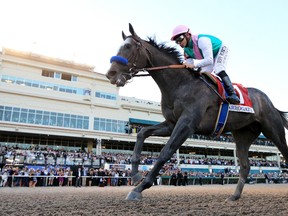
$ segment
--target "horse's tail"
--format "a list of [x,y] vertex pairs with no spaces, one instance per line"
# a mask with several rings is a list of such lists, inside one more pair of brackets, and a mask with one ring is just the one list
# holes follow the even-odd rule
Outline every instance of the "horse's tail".
[[277,109],[277,110],[281,116],[283,123],[284,127],[288,130],[288,112],[284,112]]

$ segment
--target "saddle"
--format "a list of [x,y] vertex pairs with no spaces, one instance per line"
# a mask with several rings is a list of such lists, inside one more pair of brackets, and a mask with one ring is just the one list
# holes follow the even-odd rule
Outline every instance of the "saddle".
[[[233,84],[236,93],[240,100],[240,103],[236,105],[234,104],[230,104],[226,101],[225,101],[227,94],[222,83],[222,82],[219,77],[211,73],[207,72],[201,72],[200,75],[201,75],[212,82],[217,88],[217,92],[219,96],[220,106],[217,119],[215,126],[214,131],[211,135],[220,136],[225,126],[228,117],[229,111],[239,112],[250,113],[254,113],[254,110],[252,106],[252,102],[249,96],[247,88],[246,88],[240,84],[234,83]],[[205,84],[209,85],[208,83]]]
[[[246,112],[250,113],[254,113],[255,112],[251,110],[252,108],[252,102],[249,96],[247,88],[245,87],[241,84],[237,83],[233,83],[233,86],[235,90],[236,94],[239,98],[240,99],[240,103],[235,105],[236,104],[230,104],[230,107],[239,107],[243,106],[251,108],[251,109],[234,109],[230,111]],[[217,91],[220,96],[224,99],[226,98],[227,94],[223,85],[222,82],[219,77],[211,73],[207,72],[201,72],[200,74],[202,75],[209,80],[217,87]]]

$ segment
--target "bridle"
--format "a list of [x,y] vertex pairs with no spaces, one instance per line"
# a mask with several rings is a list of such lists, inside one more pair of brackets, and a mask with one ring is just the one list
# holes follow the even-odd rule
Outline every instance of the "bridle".
[[[170,65],[154,67],[151,59],[152,55],[148,48],[145,46],[143,44],[138,38],[131,36],[126,37],[130,38],[136,41],[138,51],[133,62],[134,63],[130,63],[129,60],[121,56],[112,56],[110,60],[110,63],[115,62],[129,67],[128,72],[124,72],[122,73],[123,79],[127,80],[125,76],[131,77],[129,79],[134,78],[132,77],[146,76],[150,76],[150,74],[138,74],[139,72],[143,72],[160,70],[165,69],[172,68],[176,69],[185,68],[185,65],[181,64]],[[148,60],[149,65],[153,67],[141,68],[137,68],[137,64],[136,64],[140,55],[141,50],[139,49],[143,49]]]

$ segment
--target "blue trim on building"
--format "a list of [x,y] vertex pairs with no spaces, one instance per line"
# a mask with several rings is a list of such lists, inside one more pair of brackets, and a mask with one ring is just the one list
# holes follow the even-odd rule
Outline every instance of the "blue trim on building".
[[159,122],[148,120],[139,119],[133,118],[129,118],[129,123],[131,124],[135,124],[150,125],[155,125],[161,123]]

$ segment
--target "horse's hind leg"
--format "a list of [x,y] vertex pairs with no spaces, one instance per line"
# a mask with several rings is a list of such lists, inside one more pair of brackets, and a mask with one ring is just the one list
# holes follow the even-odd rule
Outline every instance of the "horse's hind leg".
[[174,126],[169,124],[165,121],[161,123],[153,126],[151,126],[145,127],[140,130],[137,135],[137,139],[134,148],[132,159],[132,170],[131,174],[132,178],[132,184],[137,185],[142,179],[142,175],[138,170],[142,150],[145,139],[152,135],[155,136],[170,136],[172,132]]
[[288,164],[288,147],[286,141],[285,135],[285,131],[283,123],[278,111],[276,109],[277,113],[275,111],[274,113],[270,112],[270,116],[271,118],[268,118],[269,116],[265,116],[267,117],[267,120],[262,122],[262,131],[265,137],[271,140],[273,143],[279,150],[282,154]]
[[240,174],[238,182],[235,190],[233,195],[228,198],[227,201],[234,201],[239,199],[243,190],[246,181],[250,171],[250,166],[248,156],[249,149],[252,143],[260,134],[260,129],[255,124],[255,127],[253,127],[253,131],[250,127],[246,127],[232,132],[236,145],[236,150],[237,156],[239,160],[240,166]]

